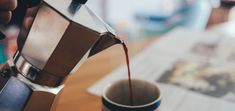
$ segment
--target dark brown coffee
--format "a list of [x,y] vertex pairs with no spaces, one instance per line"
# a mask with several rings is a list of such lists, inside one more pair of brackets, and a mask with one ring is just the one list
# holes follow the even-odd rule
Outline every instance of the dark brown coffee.
[[127,45],[123,42],[122,44],[125,54],[126,59],[126,63],[128,71],[128,80],[129,84],[128,82],[129,86],[129,91],[130,101],[130,105],[134,106],[132,105],[134,105],[133,101],[134,103],[133,98],[133,91],[132,87],[131,74],[130,68],[129,57]]

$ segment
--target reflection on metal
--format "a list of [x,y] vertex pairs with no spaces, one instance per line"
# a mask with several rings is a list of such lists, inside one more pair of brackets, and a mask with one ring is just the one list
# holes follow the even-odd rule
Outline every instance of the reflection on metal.
[[[32,92],[32,90],[27,86],[23,83],[14,77],[11,77],[7,82],[4,87],[0,92],[0,110],[3,111],[22,111],[24,107],[24,105],[27,101],[29,97]],[[15,102],[16,101],[18,102]]]

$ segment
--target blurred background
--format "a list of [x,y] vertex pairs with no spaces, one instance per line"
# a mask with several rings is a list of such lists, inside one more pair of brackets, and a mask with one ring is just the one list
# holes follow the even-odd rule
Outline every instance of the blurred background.
[[[167,32],[175,27],[180,26],[188,27],[193,30],[197,30],[199,31],[204,30],[206,25],[212,9],[212,4],[217,8],[220,2],[214,0],[213,1],[207,0],[147,0],[141,1],[131,0],[125,1],[127,0],[90,0],[88,4],[92,9],[97,10],[97,13],[113,27],[114,27],[120,36],[129,41],[136,40],[143,38],[147,38],[153,36],[159,35]],[[215,4],[214,2],[219,2]],[[99,6],[96,4],[101,4]]]
[[[119,36],[127,42],[131,42],[154,37],[159,37],[163,34],[168,32],[177,27],[184,27],[196,31],[203,31],[208,28],[219,23],[222,23],[227,21],[231,21],[235,20],[234,14],[227,14],[234,12],[233,7],[235,3],[234,0],[144,0],[140,1],[132,0],[88,0],[87,5],[93,10],[110,25],[116,30]],[[17,15],[15,15],[15,20],[13,16],[12,22],[4,28],[5,32],[8,38],[0,42],[0,63],[4,63],[7,59],[12,56],[17,48],[16,42],[16,38],[19,32],[21,23],[17,23]],[[14,11],[17,12],[18,10]]]

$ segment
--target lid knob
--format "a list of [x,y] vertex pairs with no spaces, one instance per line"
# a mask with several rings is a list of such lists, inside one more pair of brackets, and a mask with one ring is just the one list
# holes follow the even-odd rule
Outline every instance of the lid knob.
[[73,0],[73,2],[76,2],[82,4],[84,4],[88,1],[86,0]]

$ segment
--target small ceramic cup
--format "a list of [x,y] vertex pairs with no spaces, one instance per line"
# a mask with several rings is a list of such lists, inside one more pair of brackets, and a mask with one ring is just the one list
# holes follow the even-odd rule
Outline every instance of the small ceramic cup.
[[161,101],[161,96],[159,88],[155,85],[157,84],[151,83],[146,81],[133,79],[131,82],[132,83],[133,99],[133,105],[131,105],[128,80],[120,80],[110,84],[105,87],[103,91],[102,98],[102,102],[103,108],[102,106],[102,111],[157,111],[158,107],[159,108]]

